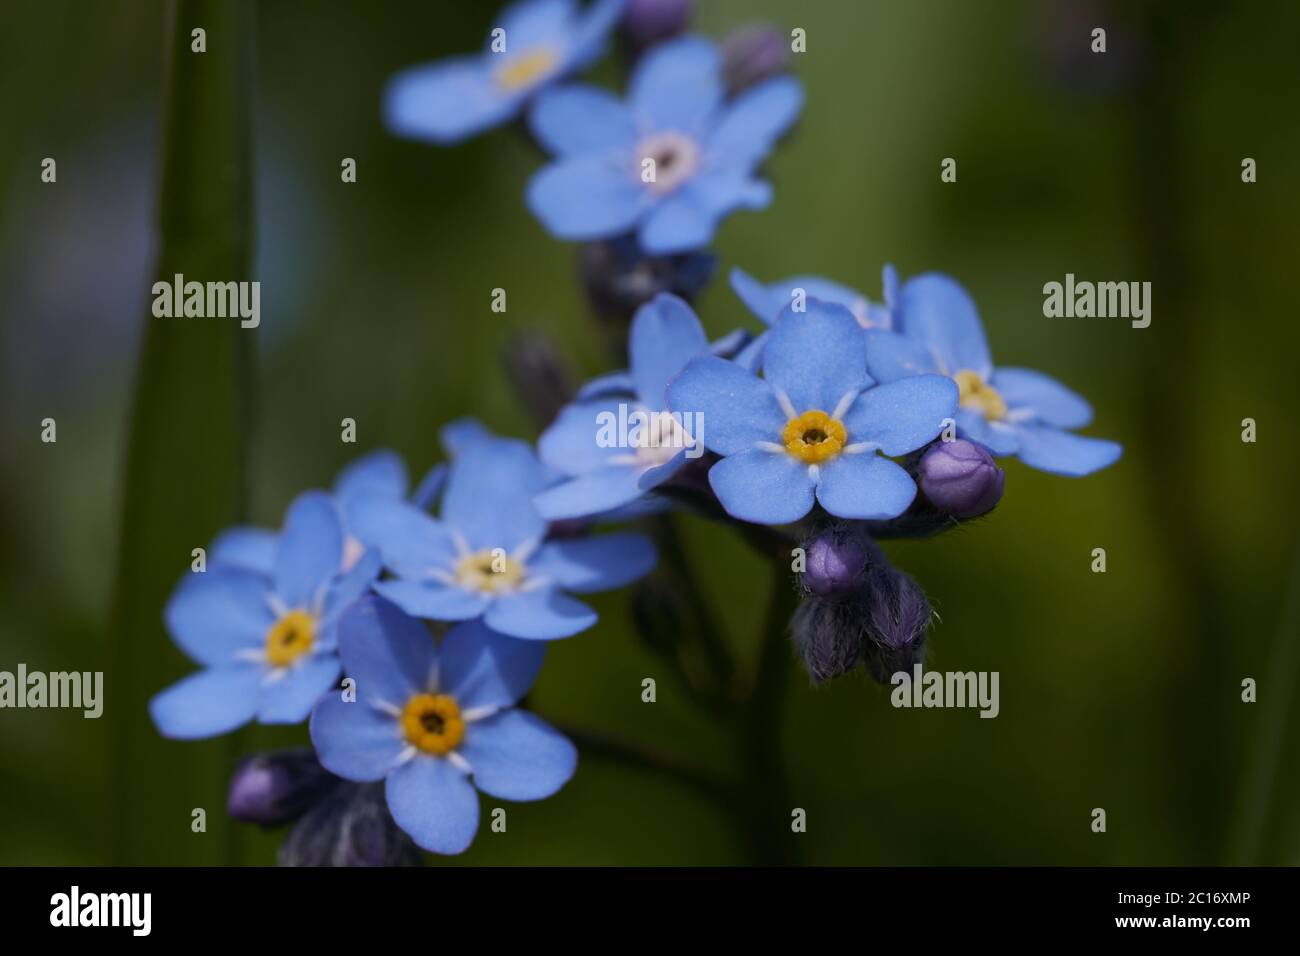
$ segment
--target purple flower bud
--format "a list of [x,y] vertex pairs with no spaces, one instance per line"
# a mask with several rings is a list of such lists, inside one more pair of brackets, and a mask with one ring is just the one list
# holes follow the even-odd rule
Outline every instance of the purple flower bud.
[[767,79],[787,72],[790,55],[789,37],[773,26],[762,24],[750,24],[734,31],[723,40],[723,76],[729,95],[733,97]]
[[873,566],[868,585],[870,594],[866,625],[870,642],[865,654],[866,664],[875,679],[882,684],[888,683],[891,675],[901,670],[908,670],[924,656],[925,640],[933,615],[932,608],[922,588],[912,577],[887,564]]
[[514,333],[501,352],[508,379],[517,398],[539,427],[545,428],[573,398],[576,388],[570,369],[549,337],[535,329]]
[[940,510],[959,518],[972,518],[989,512],[1001,500],[1006,475],[983,447],[969,441],[959,439],[952,442],[935,442],[923,456],[918,468],[918,482],[925,497]]
[[809,590],[818,595],[825,597],[848,594],[860,587],[862,574],[867,564],[867,551],[862,542],[855,535],[831,530],[820,534],[806,545],[806,567],[801,576],[801,582]]
[[335,789],[328,798],[318,803],[295,825],[278,851],[278,860],[281,866],[393,867],[422,865],[422,856],[414,843],[395,823],[386,806],[383,784],[358,784],[345,782]]
[[796,609],[791,621],[791,633],[794,645],[813,683],[818,684],[851,671],[861,662],[867,645],[863,628],[863,608],[857,600],[833,600],[812,593],[806,597]]
[[232,818],[270,828],[280,826],[296,819],[340,782],[320,765],[312,751],[302,749],[256,755],[240,763],[232,777],[228,795],[228,812]]
[[636,310],[662,292],[672,293],[690,302],[707,285],[714,272],[717,257],[707,252],[693,252],[661,257],[650,257],[642,253],[634,235],[618,239],[587,244],[581,248],[580,259],[582,278],[588,296],[599,316],[623,324],[630,321]]
[[693,12],[694,0],[629,0],[623,15],[622,28],[624,36],[633,51],[639,53],[654,44],[682,33],[687,27]]

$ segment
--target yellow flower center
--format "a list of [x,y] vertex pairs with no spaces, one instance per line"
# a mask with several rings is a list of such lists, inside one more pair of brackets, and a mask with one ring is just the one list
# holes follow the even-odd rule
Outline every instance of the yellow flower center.
[[832,458],[840,453],[847,439],[847,434],[843,423],[820,410],[810,410],[788,421],[783,431],[782,439],[786,450],[790,455],[810,464],[816,464]]
[[302,610],[294,610],[286,613],[270,627],[266,635],[265,650],[267,659],[274,667],[285,667],[310,650],[316,639],[316,619],[309,613]]
[[524,567],[522,563],[508,557],[502,548],[481,550],[464,556],[457,563],[455,573],[457,580],[462,587],[490,593],[496,593],[515,589],[524,578]]
[[953,377],[959,388],[959,403],[961,407],[975,410],[983,414],[987,420],[996,420],[1005,416],[1007,412],[1006,403],[997,390],[983,380],[979,374],[967,368],[956,373]]
[[514,91],[531,86],[551,70],[557,61],[557,56],[548,48],[536,48],[510,60],[498,69],[495,75],[496,82],[507,90]]
[[405,705],[401,718],[402,730],[409,743],[427,753],[441,756],[453,750],[463,739],[465,726],[460,709],[454,698],[444,694],[437,695],[425,693],[412,696]]

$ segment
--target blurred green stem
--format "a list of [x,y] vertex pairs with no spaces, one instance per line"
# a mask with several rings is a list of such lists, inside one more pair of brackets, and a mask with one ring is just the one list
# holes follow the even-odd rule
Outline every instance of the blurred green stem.
[[791,824],[791,805],[783,745],[786,690],[790,674],[792,653],[788,639],[789,624],[797,604],[798,594],[789,578],[786,552],[776,548],[768,608],[763,629],[755,678],[743,715],[739,733],[745,768],[745,792],[749,805],[751,849],[756,862],[766,865],[787,865],[796,861],[797,855]]
[[1231,859],[1232,865],[1265,865],[1261,852],[1262,839],[1272,810],[1277,804],[1278,771],[1291,718],[1292,700],[1300,675],[1300,547],[1298,549],[1284,598],[1278,631],[1263,684],[1260,708],[1260,728],[1251,745],[1237,815]]
[[[105,829],[114,841],[112,863],[232,862],[233,834],[223,806],[210,802],[228,783],[234,741],[180,743],[161,740],[147,715],[147,700],[189,669],[165,635],[161,617],[168,595],[191,562],[193,549],[206,546],[216,531],[244,513],[245,446],[249,433],[254,338],[235,318],[162,318],[146,314],[132,407],[122,489],[121,519],[113,602],[109,696],[113,734],[111,819]],[[252,263],[252,173],[251,148],[253,9],[250,0],[177,0],[169,8],[165,97],[160,162],[158,259],[151,280],[247,281]],[[193,30],[205,30],[206,52],[192,51]],[[206,830],[196,832],[191,823],[200,808],[206,814]]]

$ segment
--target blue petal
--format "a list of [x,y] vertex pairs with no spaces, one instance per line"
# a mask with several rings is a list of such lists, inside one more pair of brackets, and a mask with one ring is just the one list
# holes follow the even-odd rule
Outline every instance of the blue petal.
[[751,449],[723,459],[715,464],[709,472],[709,481],[725,510],[734,517],[755,523],[775,525],[789,523],[802,517],[813,507],[814,485],[806,464],[782,452]]
[[528,91],[504,92],[495,82],[490,71],[491,60],[477,56],[455,58],[409,68],[395,75],[386,89],[384,107],[387,124],[398,135],[440,144],[455,143],[508,120],[519,111]]
[[778,440],[787,419],[770,386],[738,365],[713,356],[693,359],[670,384],[668,390],[668,407],[677,414],[695,416],[695,437],[708,448],[722,455],[731,455],[754,447],[757,442]]
[[915,375],[938,373],[939,367],[934,355],[924,345],[899,333],[881,330],[872,330],[867,333],[866,357],[869,374],[879,382],[889,382]]
[[482,442],[495,440],[496,436],[477,419],[471,416],[466,416],[452,421],[443,426],[439,433],[440,443],[448,456],[454,458],[465,452],[469,448]]
[[1122,446],[1112,441],[1080,436],[1046,426],[1022,426],[1017,429],[1020,445],[1018,456],[1022,462],[1039,470],[1072,477],[1084,476],[1113,464],[1121,456]]
[[396,823],[420,846],[428,851],[443,854],[457,854],[463,852],[472,842],[477,829],[479,809],[476,791],[463,774],[444,759],[420,755],[390,773],[386,782],[386,797],[389,809]]
[[881,520],[896,517],[908,508],[916,494],[916,487],[912,479],[902,467],[873,453],[841,455],[821,465],[816,497],[826,511],[841,518],[868,520]]
[[530,446],[518,440],[495,438],[469,447],[452,462],[441,511],[443,521],[464,536],[471,550],[501,548],[511,554],[520,544],[542,538],[547,526],[533,505],[533,498],[550,483],[545,470]]
[[407,613],[416,617],[442,621],[458,621],[467,620],[480,616],[488,606],[489,600],[484,595],[458,587],[431,581],[424,582],[399,580],[378,582],[375,586],[376,593],[399,607]]
[[338,658],[332,653],[313,655],[287,669],[283,677],[270,683],[264,684],[257,717],[261,723],[270,724],[284,723],[293,724],[306,720],[314,705],[326,691],[337,685],[341,670]]
[[356,681],[358,701],[382,701],[401,707],[412,694],[427,690],[437,662],[437,652],[432,636],[426,626],[388,601],[370,595],[355,603],[342,617],[339,627],[339,652],[347,675]]
[[277,595],[290,607],[309,607],[320,596],[324,586],[338,570],[342,561],[343,533],[338,512],[331,498],[323,492],[313,491],[301,494],[291,503],[280,538],[275,562],[275,587]]
[[753,314],[767,325],[774,325],[781,311],[790,300],[782,290],[784,285],[778,282],[766,286],[737,267],[730,272],[730,285],[735,293]]
[[[577,10],[574,0],[518,0],[504,8],[494,22],[494,28],[499,28],[505,32],[506,50],[509,54],[516,54],[540,44],[559,44],[573,28]],[[492,38],[490,33],[485,49],[491,52]]]
[[947,420],[952,418],[957,407],[958,387],[952,379],[938,375],[920,375],[872,387],[859,395],[842,419],[848,433],[848,444],[866,441],[873,443],[887,456],[898,456],[919,448],[938,436]]
[[724,94],[721,72],[722,58],[716,46],[703,38],[688,36],[660,44],[650,49],[637,64],[629,85],[630,101],[640,123],[650,130],[675,130],[691,135],[698,133],[721,105]]
[[534,135],[551,154],[565,156],[624,147],[630,150],[635,145],[636,133],[635,123],[629,109],[609,92],[595,87],[574,85],[546,91],[540,94],[529,115],[529,125]]
[[575,27],[571,27],[572,34],[569,49],[569,69],[581,69],[597,58],[604,50],[606,38],[623,13],[627,0],[596,0],[586,8],[585,15],[578,19]]
[[1013,368],[997,368],[989,382],[999,393],[1012,411],[1032,413],[1033,419],[1063,429],[1084,428],[1092,419],[1092,409],[1085,399],[1046,375],[1029,369]]
[[484,617],[485,623],[495,631],[513,637],[532,640],[548,640],[569,637],[591,627],[597,620],[597,614],[586,605],[551,588],[542,587],[535,590],[502,595],[489,606]]
[[545,464],[565,474],[580,475],[607,466],[611,457],[628,452],[615,446],[601,447],[597,440],[602,430],[602,422],[619,420],[621,406],[625,417],[635,406],[635,400],[628,398],[605,397],[571,404],[561,410],[554,421],[538,439],[538,454]]
[[806,303],[806,313],[797,313],[787,306],[772,332],[764,351],[763,370],[768,383],[788,396],[797,414],[816,408],[831,414],[844,398],[872,384],[866,370],[865,333],[845,306],[809,298]]
[[468,725],[464,740],[458,751],[471,765],[474,784],[483,792],[500,799],[522,801],[538,800],[553,795],[572,777],[577,765],[577,750],[569,740],[534,715],[518,710],[509,710]]
[[605,238],[629,231],[653,203],[653,195],[638,182],[632,162],[622,163],[618,155],[601,152],[561,159],[539,170],[529,182],[526,191],[526,204],[551,234],[561,239],[585,241]]
[[761,161],[771,150],[779,137],[785,133],[798,117],[803,104],[803,88],[797,79],[787,76],[770,79],[743,93],[730,103],[708,138],[709,150],[727,156],[727,161],[753,165]]
[[742,328],[737,328],[710,343],[709,350],[711,354],[725,358],[731,358],[752,341],[752,334],[749,330]]
[[773,292],[781,295],[781,309],[793,303],[796,289],[803,291],[805,298],[814,298],[826,302],[843,306],[851,312],[859,325],[865,328],[870,320],[870,303],[866,296],[854,289],[823,277],[808,275],[799,275],[771,285]]
[[962,370],[973,370],[987,381],[992,371],[991,357],[975,304],[963,287],[950,277],[936,273],[929,273],[907,280],[900,289],[896,320],[900,331],[929,350],[935,357],[939,372],[951,376]]
[[959,407],[954,414],[959,437],[971,440],[984,446],[996,456],[1016,454],[1020,446],[1019,431],[1017,427],[1000,422],[991,422],[980,412]]
[[422,511],[427,511],[432,508],[444,487],[449,469],[445,463],[440,463],[429,469],[411,496],[411,502],[414,506]]
[[351,531],[364,544],[378,549],[386,566],[401,576],[414,578],[423,576],[431,570],[448,568],[455,560],[457,553],[450,531],[422,510],[402,500],[368,495],[354,501],[349,510],[348,519]]
[[701,248],[710,242],[721,218],[734,210],[744,208],[755,210],[766,208],[772,200],[772,188],[765,182],[753,179],[738,168],[726,168],[696,176],[675,193],[657,204],[641,225],[638,236],[642,249],[649,255],[671,255]]
[[882,290],[885,308],[891,312],[896,309],[899,301],[900,285],[898,274],[896,269],[892,264],[886,263],[882,269]]
[[763,354],[770,333],[765,331],[756,337],[743,348],[732,360],[737,365],[749,372],[757,374],[761,366]]
[[274,530],[248,526],[229,528],[219,534],[208,549],[208,564],[211,569],[220,566],[236,567],[255,571],[271,576],[273,572],[278,535]]
[[541,514],[549,521],[555,521],[600,515],[637,500],[671,474],[665,474],[662,469],[648,469],[632,464],[603,467],[563,482],[546,490],[535,498],[535,504]]
[[267,604],[270,588],[269,579],[253,571],[235,568],[214,568],[202,573],[191,572],[184,577],[165,606],[164,619],[168,630],[178,647],[197,663],[207,665],[229,665],[237,651],[263,646],[267,631],[276,621]]
[[549,577],[565,590],[577,593],[589,593],[619,588],[639,579],[653,569],[657,560],[656,549],[649,539],[640,534],[623,532],[578,539],[559,539],[544,545],[529,566],[531,572]]
[[477,708],[510,708],[527,693],[540,670],[545,654],[546,644],[541,642],[519,640],[496,633],[478,620],[457,625],[449,631],[441,647],[439,691],[455,697],[462,711]]
[[216,668],[195,672],[155,696],[149,703],[150,714],[160,734],[169,738],[196,739],[214,736],[233,730],[251,720],[258,709],[260,683],[264,672],[259,664],[249,664]]
[[629,352],[631,371],[639,398],[651,411],[661,411],[667,406],[665,393],[669,380],[678,374],[692,358],[709,353],[709,343],[700,321],[688,304],[675,295],[661,293],[638,309],[631,324],[629,335]]
[[322,765],[334,775],[356,782],[369,782],[383,779],[394,766],[407,745],[398,722],[392,715],[382,712],[363,699],[345,701],[339,692],[321,698],[312,711],[309,728],[312,744]]
[[325,599],[322,618],[326,623],[330,623],[351,604],[367,592],[378,577],[382,568],[382,562],[378,551],[373,548],[364,553],[348,571],[338,577],[330,587]]
[[374,494],[400,498],[405,497],[408,485],[408,479],[405,465],[400,456],[388,449],[380,449],[360,458],[346,466],[340,473],[334,484],[334,495],[345,510],[349,499],[362,494]]
[[593,379],[584,384],[579,388],[576,397],[579,401],[616,394],[635,396],[635,384],[630,373],[626,370],[621,370],[603,375]]

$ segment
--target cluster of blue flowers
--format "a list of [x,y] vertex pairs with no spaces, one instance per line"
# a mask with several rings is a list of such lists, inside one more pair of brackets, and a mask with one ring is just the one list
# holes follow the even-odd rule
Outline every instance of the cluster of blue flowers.
[[[886,266],[882,303],[824,277],[800,276],[765,285],[736,269],[734,292],[767,328],[710,341],[689,303],[662,293],[641,305],[629,326],[628,366],[584,385],[532,447],[463,419],[443,429],[446,458],[412,490],[401,457],[375,451],[344,469],[330,493],[310,490],[292,501],[280,530],[235,527],[213,541],[207,568],[186,574],[164,611],[169,634],[201,669],[155,696],[149,710],[162,735],[188,739],[216,736],[249,723],[310,723],[311,742],[323,768],[343,780],[383,786],[391,819],[423,849],[456,854],[470,845],[478,824],[477,790],[505,800],[536,800],[555,794],[576,771],[576,750],[562,734],[516,706],[539,674],[547,642],[591,630],[598,615],[576,595],[625,587],[650,573],[658,559],[651,541],[637,532],[595,533],[595,528],[669,509],[680,499],[664,492],[694,481],[730,519],[766,526],[816,519],[885,523],[916,510],[919,497],[949,518],[985,513],[1002,494],[1002,475],[989,456],[1013,456],[1042,471],[1082,476],[1117,460],[1118,444],[1072,433],[1092,417],[1086,401],[1040,372],[994,366],[974,304],[955,280],[932,273],[903,282]],[[594,59],[623,9],[620,1],[523,0],[503,13],[483,54],[410,70],[395,78],[387,100],[388,123],[399,133],[449,144],[527,112],[530,129],[555,158],[527,187],[528,205],[554,235],[567,239],[633,238],[646,256],[699,249],[709,242],[721,215],[768,204],[772,192],[755,171],[801,110],[802,88],[789,76],[771,76],[729,96],[717,46],[696,36],[669,40],[640,57],[625,101],[595,88],[560,83]],[[875,546],[855,537],[849,547],[814,549],[823,582],[808,583],[811,592],[831,594],[848,561],[860,564]],[[955,441],[967,449],[920,470],[917,456]]]

